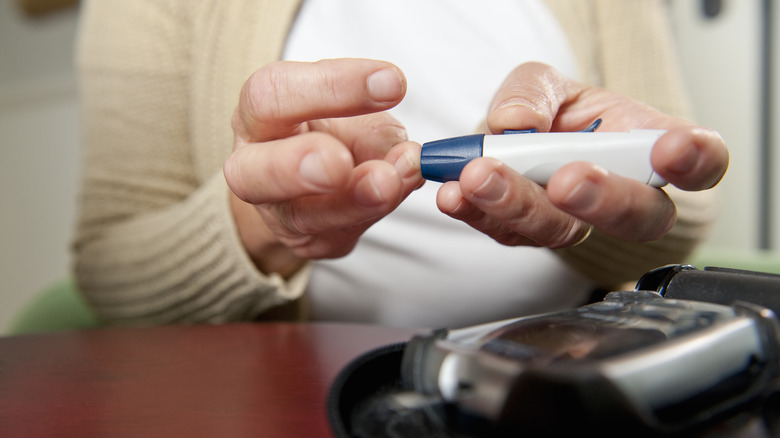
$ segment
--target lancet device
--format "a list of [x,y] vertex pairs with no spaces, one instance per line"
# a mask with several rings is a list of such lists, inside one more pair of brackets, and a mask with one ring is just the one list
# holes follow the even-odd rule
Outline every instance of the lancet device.
[[599,118],[590,127],[578,132],[557,132],[539,133],[534,130],[508,131],[498,135],[475,134],[424,143],[421,150],[421,171],[425,179],[441,182],[458,180],[461,172],[468,162],[479,157],[495,157],[538,184],[545,185],[554,172],[564,165],[572,162],[581,161],[591,162],[613,173],[640,181],[654,187],[664,186],[667,182],[653,171],[650,159],[651,150],[657,139],[666,132],[665,130],[639,129],[626,132],[594,132],[601,122]]

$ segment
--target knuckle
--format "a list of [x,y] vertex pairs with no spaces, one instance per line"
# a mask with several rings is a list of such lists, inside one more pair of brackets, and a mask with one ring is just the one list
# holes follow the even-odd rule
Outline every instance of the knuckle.
[[578,241],[582,233],[581,221],[575,217],[561,211],[546,202],[546,198],[528,197],[523,197],[512,201],[512,217],[509,228],[543,246],[551,248],[559,248],[573,245]]
[[344,242],[330,239],[324,236],[306,236],[299,239],[295,242],[291,242],[289,246],[292,252],[297,256],[305,259],[314,260],[343,257],[349,254],[354,248],[357,242],[356,240],[352,240]]
[[250,111],[259,118],[263,120],[270,119],[277,119],[281,113],[279,94],[281,87],[280,80],[277,75],[269,74],[262,75],[262,80],[253,81],[248,88],[247,100],[249,105]]
[[238,145],[240,137],[244,135],[246,130],[241,117],[241,112],[238,106],[233,113],[231,117],[231,127],[234,133],[234,149]]
[[273,63],[254,72],[245,83],[240,96],[242,102],[245,109],[244,113],[245,117],[256,120],[276,120],[280,119],[283,113],[283,107],[280,96],[285,94],[289,87],[286,73],[279,67],[279,63]]
[[550,241],[546,243],[546,246],[552,249],[558,249],[572,246],[578,243],[582,239],[583,229],[588,227],[581,225],[579,221],[573,218],[569,220],[561,223],[561,224],[552,235],[552,237]]
[[247,196],[240,165],[239,165],[235,154],[231,154],[223,165],[223,174],[230,190],[240,199],[246,201]]
[[314,220],[308,215],[300,214],[296,208],[287,208],[284,215],[284,222],[287,228],[294,231],[298,236],[311,236],[316,234],[319,230],[316,226]]
[[[337,72],[331,75],[331,71],[327,68],[318,68],[316,75],[317,93],[318,91],[320,101],[325,102],[333,102],[338,100],[342,95],[339,89],[340,79],[341,75]],[[324,61],[319,61],[317,64],[321,66]]]
[[506,230],[501,230],[501,232],[491,235],[492,238],[498,243],[505,246],[538,246],[538,244],[524,235],[513,232]]
[[266,224],[276,237],[276,239],[289,249],[297,257],[308,259],[317,259],[327,257],[330,252],[329,248],[325,245],[321,236],[306,226],[306,222],[300,221],[301,216],[296,214],[294,209],[287,202],[259,205],[258,209],[263,217]]

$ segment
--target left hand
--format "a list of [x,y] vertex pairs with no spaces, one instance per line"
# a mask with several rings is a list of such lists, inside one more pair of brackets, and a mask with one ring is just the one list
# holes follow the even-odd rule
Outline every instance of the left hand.
[[[664,191],[606,171],[590,163],[580,162],[571,163],[558,170],[544,187],[539,186],[495,159],[486,157],[473,160],[463,169],[459,180],[444,183],[437,194],[437,204],[440,210],[507,245],[528,245],[561,248],[576,244],[589,234],[591,225],[615,237],[638,242],[658,239],[670,230],[676,219],[676,210],[673,202]],[[496,93],[487,118],[490,133],[500,133],[507,129],[536,129],[540,132],[581,130],[596,119],[603,119],[599,131],[627,131],[633,129],[665,129],[669,131],[657,140],[651,154],[651,163],[656,173],[678,188],[689,191],[709,189],[719,182],[728,167],[728,151],[722,138],[717,132],[665,114],[645,104],[603,89],[585,85],[567,78],[551,67],[536,62],[520,66],[511,73]]]

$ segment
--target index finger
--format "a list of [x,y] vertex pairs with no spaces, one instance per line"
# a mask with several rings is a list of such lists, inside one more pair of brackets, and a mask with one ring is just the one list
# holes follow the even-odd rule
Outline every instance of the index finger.
[[351,116],[381,111],[391,108],[400,102],[406,92],[406,80],[399,68],[387,62],[363,59],[331,59],[312,63],[302,62],[282,61],[270,64],[255,72],[244,84],[234,119],[239,125],[237,131],[248,142],[258,142],[286,137],[295,133],[303,122],[322,118]]

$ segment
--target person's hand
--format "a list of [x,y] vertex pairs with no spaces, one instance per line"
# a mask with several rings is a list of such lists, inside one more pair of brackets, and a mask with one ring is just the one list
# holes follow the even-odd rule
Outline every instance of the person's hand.
[[405,75],[394,65],[379,61],[359,59],[337,59],[313,63],[277,62],[258,70],[245,82],[233,117],[234,151],[222,169],[232,193],[231,206],[241,239],[251,258],[262,271],[290,275],[307,259],[338,257],[350,252],[363,232],[374,223],[396,208],[407,195],[423,183],[419,168],[419,144],[406,141],[405,128],[384,111],[398,104],[406,93]]
[[[506,245],[530,245],[562,248],[576,244],[588,235],[591,225],[613,236],[630,241],[648,241],[662,237],[676,221],[676,207],[664,191],[606,171],[592,164],[581,162],[566,165],[555,173],[543,189],[495,159],[479,158],[466,165],[458,181],[447,182],[438,190],[437,203],[440,211],[465,222]],[[680,189],[692,191],[711,188],[719,182],[728,167],[728,152],[722,138],[716,132],[664,114],[644,104],[602,89],[586,86],[565,77],[549,66],[530,62],[519,67],[510,74],[495,96],[486,122],[491,133],[500,133],[508,129],[536,129],[540,132],[582,130],[598,118],[604,119],[599,131],[625,131],[643,128],[668,130],[653,146],[651,162],[656,173]]]

